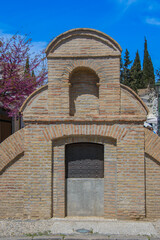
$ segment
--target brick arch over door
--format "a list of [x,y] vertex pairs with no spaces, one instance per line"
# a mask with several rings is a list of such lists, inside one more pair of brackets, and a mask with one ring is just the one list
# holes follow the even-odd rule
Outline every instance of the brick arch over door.
[[125,137],[128,134],[129,130],[124,127],[120,127],[119,125],[99,125],[95,124],[89,125],[90,124],[79,125],[70,124],[66,125],[52,125],[47,127],[43,130],[43,134],[46,141],[54,140],[55,139],[64,137],[68,136],[79,135],[92,136],[96,136],[109,137],[119,141]]
[[[128,129],[120,127],[121,126],[111,125],[113,126],[99,125],[94,124],[92,125],[82,125],[76,126],[72,124],[71,124],[67,127],[64,125],[49,126],[44,129],[43,132],[44,139],[47,141],[67,136],[79,135],[106,136],[119,140],[123,139],[128,133]],[[11,162],[19,155],[24,152],[24,129],[21,129],[9,137],[4,141],[0,144],[0,172]],[[155,134],[149,130],[145,128],[145,153],[146,153],[155,159],[159,162],[160,162],[160,138]]]

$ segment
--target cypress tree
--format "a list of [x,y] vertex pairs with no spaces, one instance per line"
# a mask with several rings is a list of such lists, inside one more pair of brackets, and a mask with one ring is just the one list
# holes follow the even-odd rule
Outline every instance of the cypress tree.
[[139,54],[137,49],[135,60],[134,58],[134,60],[133,64],[131,68],[131,76],[132,80],[131,83],[132,87],[131,85],[132,89],[134,89],[136,91],[138,90],[136,89],[142,88],[144,87],[144,83],[142,81],[142,73],[140,59]]
[[154,87],[155,81],[154,69],[153,66],[151,58],[148,52],[147,45],[147,41],[145,37],[144,48],[144,52],[143,67],[143,72],[142,81],[144,84],[144,88],[149,87],[147,86],[151,87]]
[[26,62],[24,73],[26,78],[29,77],[30,77],[30,68],[29,61],[29,57],[27,57]]
[[29,73],[30,75],[30,68],[29,61],[29,57],[27,57],[26,62],[25,69],[24,73],[28,75]]
[[35,78],[35,74],[33,69],[32,72],[32,77]]
[[35,75],[34,70],[32,70],[32,74],[31,75],[33,83],[35,84],[36,80],[36,76]]
[[123,79],[123,84],[127,85],[127,86],[131,87],[131,72],[129,66],[130,65],[132,61],[130,61],[129,57],[129,53],[127,49],[126,48],[124,59],[124,68],[123,77],[124,81]]
[[150,69],[149,74],[150,72],[149,79],[149,86],[152,88],[154,88],[155,84],[155,77],[153,64],[150,55],[149,58],[149,71]]
[[160,69],[159,67],[156,71],[157,81],[160,81]]

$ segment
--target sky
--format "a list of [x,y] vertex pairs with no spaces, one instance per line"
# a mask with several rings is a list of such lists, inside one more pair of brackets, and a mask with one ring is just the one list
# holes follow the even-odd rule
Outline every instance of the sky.
[[152,60],[155,69],[160,68],[160,48],[159,44],[160,40],[160,0],[91,0],[29,0],[25,1],[19,0],[9,0],[7,1],[1,1],[0,6],[0,36],[9,36],[18,32],[20,35],[28,34],[32,39],[32,43],[36,52],[45,48],[51,40],[60,34],[70,29],[77,28],[90,28],[99,30],[114,38],[119,43],[123,50],[122,57],[127,47],[130,54],[130,59],[134,60],[137,49],[140,55],[141,63],[143,63],[144,39],[146,37],[148,45],[148,50]]

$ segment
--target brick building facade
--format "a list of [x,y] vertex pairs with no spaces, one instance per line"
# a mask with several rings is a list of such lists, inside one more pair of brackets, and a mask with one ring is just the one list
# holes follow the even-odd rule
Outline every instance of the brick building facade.
[[120,65],[121,47],[112,38],[101,32],[90,29],[75,29],[64,33],[57,37],[48,45],[46,52],[48,63],[48,84],[37,90],[29,96],[21,108],[26,127],[20,130],[0,144],[0,218],[43,219],[54,217],[79,216],[102,216],[106,218],[123,219],[131,219],[160,218],[160,188],[159,184],[160,176],[160,144],[159,137],[143,127],[144,122],[148,113],[148,109],[139,97],[129,88],[120,84]]

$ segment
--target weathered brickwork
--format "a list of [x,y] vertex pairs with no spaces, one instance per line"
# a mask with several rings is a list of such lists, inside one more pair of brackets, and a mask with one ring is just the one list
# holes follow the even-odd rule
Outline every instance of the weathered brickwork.
[[0,174],[0,219],[7,218],[17,219],[18,218],[24,218],[23,212],[24,210],[24,187],[26,174],[25,167],[25,163],[23,154],[18,156],[11,165],[5,170],[1,176]]
[[117,213],[120,218],[124,218],[124,216],[130,218],[136,219],[140,219],[145,217],[145,207],[144,174],[144,129],[142,125],[129,125],[125,127],[130,130],[128,136],[124,137],[122,141],[119,142],[118,147],[117,155],[118,161],[117,159],[118,164],[117,179],[118,177],[117,183],[118,211]]
[[51,142],[45,142],[42,135],[41,126],[35,126],[29,126],[25,127],[25,155],[26,163],[25,170],[26,172],[24,201],[24,218],[33,218],[33,219],[41,217],[45,219],[51,217],[51,169],[52,163],[51,159],[52,153],[52,147]]
[[16,158],[16,157],[24,152],[24,136],[23,129],[20,130],[13,134],[8,138],[0,144],[0,174],[2,170]]
[[93,115],[98,114],[99,114],[99,101],[98,103],[99,95],[99,81],[98,77],[94,72],[90,71],[86,68],[80,68],[76,70],[78,71],[73,72],[69,80],[69,106],[70,110],[69,114],[72,116],[86,114],[87,116],[88,112]]
[[84,135],[78,136],[74,135],[70,137],[63,138],[57,139],[55,142],[53,139],[53,150],[54,158],[53,169],[59,169],[56,174],[53,174],[53,216],[55,217],[59,216],[60,217],[65,217],[65,206],[66,208],[65,201],[65,164],[64,160],[65,148],[65,144],[81,142],[94,142],[104,144],[104,160],[105,158],[104,165],[104,184],[105,188],[104,193],[104,216],[111,218],[116,218],[116,168],[117,160],[116,143],[114,139],[103,137],[98,137],[89,136]]
[[104,145],[104,212],[103,217],[116,219],[133,219],[156,218],[160,217],[160,190],[159,185],[160,165],[160,144],[159,137],[143,127],[143,123],[148,113],[148,109],[138,96],[129,88],[120,84],[120,62],[121,48],[112,38],[98,31],[89,29],[74,29],[59,36],[50,43],[46,50],[48,61],[48,84],[37,90],[28,97],[21,108],[21,112],[26,126],[3,142],[0,147],[0,218],[31,219],[47,219],[53,217],[66,217],[67,196],[66,198],[65,154],[66,144],[77,143],[99,143]]
[[160,183],[159,185],[160,179],[160,162],[159,162],[147,154],[146,154],[145,158],[146,176],[146,217],[149,218],[160,218]]
[[57,114],[62,117],[68,113],[69,97],[68,99],[69,93],[69,83],[70,75],[76,68],[85,67],[91,69],[95,71],[99,79],[99,112],[102,116],[107,113],[118,115],[120,110],[119,107],[120,103],[119,72],[119,58],[108,58],[104,59],[80,59],[82,60],[76,59],[69,59],[65,60],[65,66],[63,59],[48,59],[48,68],[49,72],[48,79],[49,80],[48,87],[49,85],[48,94],[49,104],[48,106],[50,115],[57,116]]

